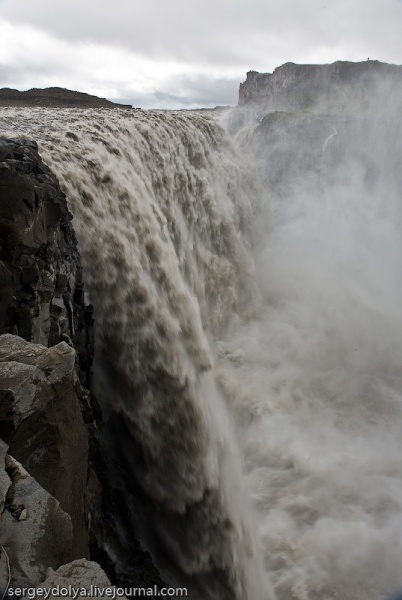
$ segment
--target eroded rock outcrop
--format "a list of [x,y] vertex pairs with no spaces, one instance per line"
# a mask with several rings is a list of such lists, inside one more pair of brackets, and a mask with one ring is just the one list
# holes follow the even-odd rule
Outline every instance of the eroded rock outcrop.
[[19,337],[6,334],[0,337],[0,436],[10,447],[9,453],[21,462],[38,483],[60,502],[63,510],[71,516],[74,532],[72,558],[86,556],[88,540],[85,505],[84,500],[88,466],[88,439],[80,408],[82,393],[76,371],[74,350],[64,342],[52,348],[31,344]]

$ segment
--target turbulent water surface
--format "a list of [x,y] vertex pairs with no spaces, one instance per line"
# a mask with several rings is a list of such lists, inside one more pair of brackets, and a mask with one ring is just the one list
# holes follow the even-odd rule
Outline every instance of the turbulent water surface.
[[0,122],[5,135],[36,138],[45,162],[54,170],[71,204],[89,294],[96,311],[96,381],[107,424],[104,442],[114,460],[115,489],[126,512],[115,524],[123,543],[129,546],[133,531],[139,532],[166,579],[188,585],[193,599],[284,600],[374,600],[402,584],[402,372],[402,248],[399,143],[392,122],[368,119],[354,123],[340,119],[270,116],[232,141],[213,116],[207,114],[93,110],[4,109]]

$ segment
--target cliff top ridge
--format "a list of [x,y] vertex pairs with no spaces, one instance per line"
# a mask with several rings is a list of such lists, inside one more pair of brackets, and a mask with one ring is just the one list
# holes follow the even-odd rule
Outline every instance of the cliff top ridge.
[[269,110],[277,110],[294,111],[307,110],[327,112],[360,109],[367,105],[369,99],[378,98],[386,98],[402,102],[402,66],[390,64],[368,59],[361,62],[337,61],[331,64],[322,65],[286,63],[277,68],[271,73],[248,72],[246,81],[240,84],[239,101],[240,106],[250,105],[259,106]]

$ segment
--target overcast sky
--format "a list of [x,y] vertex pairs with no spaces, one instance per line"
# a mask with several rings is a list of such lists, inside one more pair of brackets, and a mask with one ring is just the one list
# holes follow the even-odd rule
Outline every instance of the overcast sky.
[[248,69],[267,73],[285,62],[306,63],[329,63],[339,60],[361,61],[368,58],[398,64],[402,63],[402,0],[114,0],[0,0],[0,87],[10,87],[22,90],[34,87],[60,86],[143,107],[171,108],[236,104],[239,83],[244,80]]

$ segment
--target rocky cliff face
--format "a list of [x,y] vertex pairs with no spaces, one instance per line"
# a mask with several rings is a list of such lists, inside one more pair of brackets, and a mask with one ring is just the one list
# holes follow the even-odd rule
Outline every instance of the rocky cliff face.
[[246,81],[240,85],[239,104],[230,116],[229,129],[233,134],[242,136],[244,150],[252,155],[260,167],[265,184],[273,193],[283,196],[300,189],[300,182],[314,179],[316,186],[332,184],[341,185],[356,178],[367,192],[373,192],[386,179],[378,165],[388,165],[387,193],[396,193],[402,183],[399,164],[400,148],[398,133],[402,106],[402,67],[368,60],[358,63],[339,61],[329,65],[297,65],[289,62],[268,73],[248,72]]
[[3,590],[9,576],[11,585],[37,586],[45,578],[49,567],[56,568],[70,560],[72,544],[72,525],[70,516],[60,508],[60,503],[38,484],[36,480],[11,456],[7,454],[7,446],[0,440],[0,469],[2,473],[1,492],[4,504],[0,520],[1,531],[0,536],[1,545],[0,564],[0,585]]
[[63,511],[70,515],[73,528],[72,556],[76,558],[88,555],[88,538],[85,499],[85,493],[88,465],[88,439],[80,408],[82,389],[79,383],[75,363],[76,356],[74,350],[64,342],[48,349],[41,345],[31,344],[17,336],[5,335],[0,337],[0,436],[9,446],[8,452],[22,463],[39,485],[59,502]]
[[376,98],[391,105],[396,102],[399,108],[401,104],[402,76],[402,66],[386,64],[376,61],[369,60],[358,63],[340,61],[327,65],[302,65],[287,63],[277,68],[271,73],[248,72],[246,81],[240,85],[239,98],[239,106],[259,107],[263,111],[302,111],[346,113],[362,112],[365,108],[371,109]]
[[61,192],[56,179],[38,155],[36,142],[17,140],[0,140],[0,279],[1,283],[0,302],[0,333],[12,333],[32,342],[52,346],[63,340],[74,344],[78,354],[84,382],[89,375],[90,338],[88,332],[91,322],[91,309],[86,309],[84,302],[82,279],[75,235],[71,225],[72,217],[68,209],[65,196]]
[[83,421],[91,422],[93,418],[88,391],[92,350],[92,307],[85,307],[79,255],[65,196],[61,192],[56,179],[40,159],[35,142],[23,140],[0,140],[0,335],[0,373],[0,434],[2,451],[0,469],[1,500],[0,539],[3,549],[0,559],[0,575],[4,580],[5,556],[9,560],[12,583],[34,585],[45,579],[48,567],[56,568],[72,559],[88,556],[88,504],[87,499],[88,451],[88,430]]

